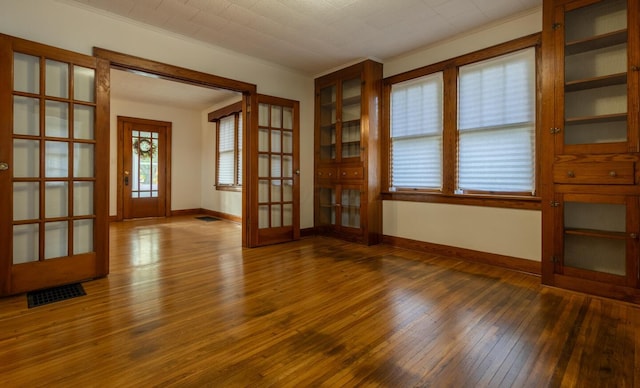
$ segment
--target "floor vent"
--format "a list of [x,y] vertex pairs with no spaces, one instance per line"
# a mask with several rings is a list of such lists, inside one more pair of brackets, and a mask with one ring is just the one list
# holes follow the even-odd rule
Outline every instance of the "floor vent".
[[84,295],[87,295],[83,287],[80,283],[76,283],[31,292],[27,293],[28,308],[36,307]]
[[217,221],[221,219],[215,217],[209,216],[198,216],[200,217],[196,217],[196,219],[201,220],[207,222]]

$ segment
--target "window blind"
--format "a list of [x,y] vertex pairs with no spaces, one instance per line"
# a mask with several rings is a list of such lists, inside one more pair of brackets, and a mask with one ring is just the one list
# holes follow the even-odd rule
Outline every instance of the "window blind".
[[535,52],[533,47],[513,53],[460,67],[459,72],[458,128],[459,132],[458,155],[458,192],[471,191],[512,192],[534,192],[535,182]]
[[442,142],[443,120],[443,76],[442,71],[422,77],[393,85],[391,92],[391,189],[414,188],[442,189]]
[[242,148],[243,123],[242,120],[242,111],[237,114],[238,119],[237,132],[237,172],[238,178],[237,185],[242,185]]
[[235,117],[233,115],[222,118],[219,122],[218,147],[219,153],[218,166],[218,184],[223,185],[234,185],[234,160],[235,156],[234,147],[234,139]]

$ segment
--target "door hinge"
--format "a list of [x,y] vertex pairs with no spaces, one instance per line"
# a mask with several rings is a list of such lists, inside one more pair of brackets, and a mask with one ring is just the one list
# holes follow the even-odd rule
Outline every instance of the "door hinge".
[[550,128],[550,133],[552,134],[556,134],[560,133],[561,129],[556,127],[552,128]]
[[552,24],[552,28],[553,30],[557,30],[563,25],[560,23],[556,23],[558,22]]
[[556,201],[550,201],[550,206],[553,207],[559,207],[560,203]]

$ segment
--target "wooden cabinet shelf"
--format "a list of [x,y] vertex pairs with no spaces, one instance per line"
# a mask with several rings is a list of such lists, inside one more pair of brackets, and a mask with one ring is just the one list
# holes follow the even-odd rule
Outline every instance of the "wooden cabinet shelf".
[[611,239],[621,239],[623,240],[628,238],[627,233],[623,232],[619,232],[607,231],[599,230],[587,229],[569,228],[571,229],[565,229],[564,233],[568,235],[573,235],[591,237]]
[[565,92],[571,92],[592,89],[616,85],[623,85],[627,83],[627,73],[619,73],[616,74],[594,77],[588,79],[584,79],[572,81],[565,84]]
[[565,119],[565,124],[570,125],[591,124],[626,121],[627,119],[627,113],[620,113],[618,114],[613,114],[593,116],[575,117]]
[[621,44],[626,43],[628,34],[626,29],[622,29],[617,31],[587,38],[566,43],[565,48],[565,55],[573,55]]

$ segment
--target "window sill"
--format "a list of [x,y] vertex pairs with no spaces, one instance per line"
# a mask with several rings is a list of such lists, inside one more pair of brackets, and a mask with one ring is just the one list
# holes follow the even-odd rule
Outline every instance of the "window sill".
[[518,209],[533,210],[541,210],[541,198],[533,196],[529,197],[521,196],[500,196],[481,194],[468,194],[450,195],[439,193],[415,192],[384,192],[380,194],[382,200],[404,201],[414,202],[437,203],[463,205]]
[[240,186],[230,186],[218,185],[214,188],[219,191],[225,191],[240,192],[242,191],[242,187]]

